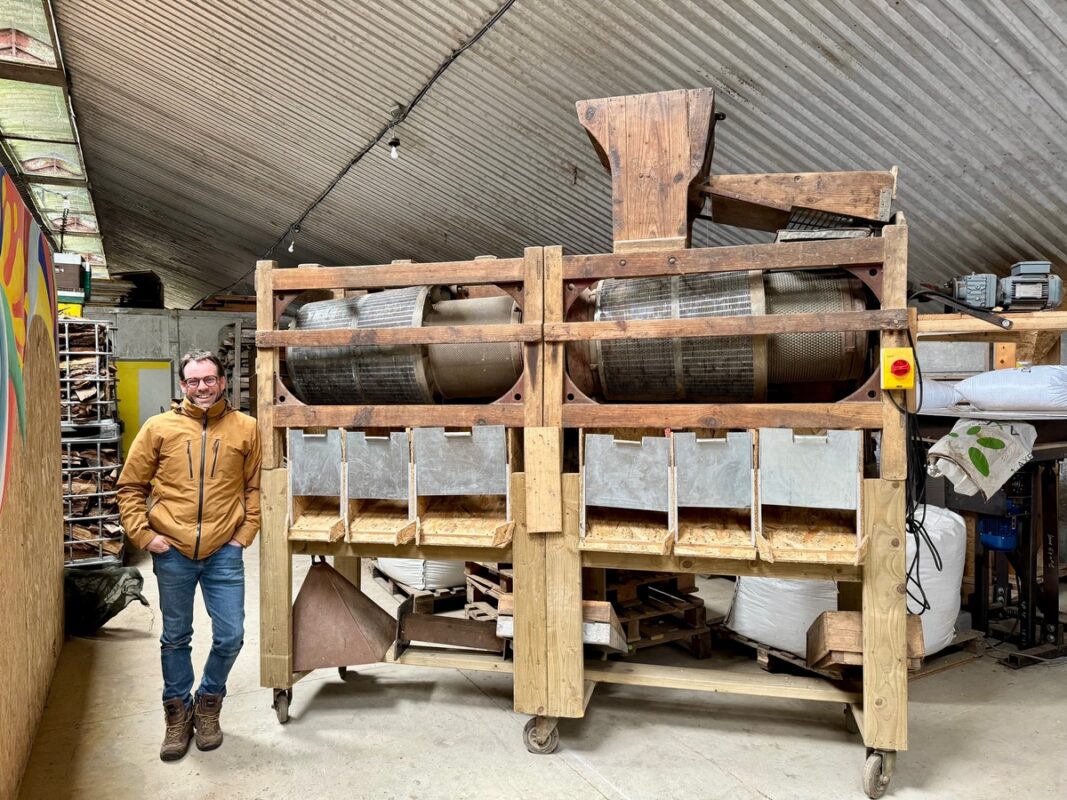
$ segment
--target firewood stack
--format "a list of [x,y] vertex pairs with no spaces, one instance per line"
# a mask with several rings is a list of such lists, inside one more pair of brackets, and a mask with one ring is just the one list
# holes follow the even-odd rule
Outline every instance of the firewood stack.
[[113,326],[105,322],[72,318],[61,318],[58,330],[60,373],[62,448],[61,458],[64,512],[64,562],[83,566],[121,562],[124,532],[119,520],[116,485],[121,469],[121,440],[117,413]]
[[61,394],[61,423],[66,426],[94,425],[116,419],[115,368],[113,361],[113,337],[108,323],[70,318],[59,319],[60,390]]
[[[239,325],[233,324],[225,326],[220,333],[220,340],[218,354],[228,380],[231,403],[243,412],[249,412],[251,408],[251,396],[250,392],[254,370],[255,328],[254,323],[250,322]],[[240,332],[240,343],[235,343],[238,328]]]

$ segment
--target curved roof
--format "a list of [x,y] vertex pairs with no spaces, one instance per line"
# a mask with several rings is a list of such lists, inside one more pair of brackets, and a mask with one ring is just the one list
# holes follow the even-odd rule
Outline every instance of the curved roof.
[[[1064,229],[1067,183],[1062,177],[1067,116],[1067,4],[1045,0],[929,3],[853,0],[680,2],[516,0],[472,47],[457,57],[393,133],[401,140],[400,159],[391,160],[384,142],[372,146],[303,222],[291,257],[286,233],[308,206],[414,97],[446,60],[499,9],[498,0],[408,0],[404,2],[235,0],[225,13],[192,13],[164,0],[95,0],[91,3],[56,2],[57,24],[88,171],[112,269],[155,269],[165,281],[168,305],[185,305],[241,277],[281,238],[273,254],[283,262],[380,263],[403,257],[423,261],[518,254],[525,245],[561,244],[578,253],[610,248],[610,185],[574,113],[576,100],[683,87],[713,86],[727,119],[717,127],[715,173],[900,168],[897,204],[909,214],[913,277],[934,282],[971,270],[1002,272],[1015,260],[1045,257],[1062,270],[1067,263]],[[698,221],[697,244],[749,242],[758,235]]]

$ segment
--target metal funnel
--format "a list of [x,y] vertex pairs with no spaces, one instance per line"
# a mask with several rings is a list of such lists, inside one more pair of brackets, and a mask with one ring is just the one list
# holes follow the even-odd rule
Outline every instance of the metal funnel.
[[338,572],[323,561],[313,563],[301,587],[293,607],[293,668],[297,673],[316,669],[374,663],[382,660],[395,637],[397,624],[394,619]]

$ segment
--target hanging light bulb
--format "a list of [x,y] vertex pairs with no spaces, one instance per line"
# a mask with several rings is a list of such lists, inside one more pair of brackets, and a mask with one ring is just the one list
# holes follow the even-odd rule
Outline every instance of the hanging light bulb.
[[300,230],[300,225],[293,225],[290,230],[290,243],[287,250],[290,254],[294,253],[295,247],[295,241],[296,235]]
[[400,141],[398,137],[394,136],[388,143],[390,150],[390,158],[395,161],[399,159],[399,153]]

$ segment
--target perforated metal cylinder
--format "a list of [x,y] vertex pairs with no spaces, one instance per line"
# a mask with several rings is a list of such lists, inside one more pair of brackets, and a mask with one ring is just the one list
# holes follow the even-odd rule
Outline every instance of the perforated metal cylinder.
[[[587,359],[603,399],[610,401],[736,401],[763,398],[768,385],[847,380],[861,376],[868,342],[865,332],[784,334],[761,337],[710,337],[686,339],[599,340],[586,349],[572,348],[569,352]],[[803,272],[760,273],[754,272],[603,281],[596,287],[594,320],[675,319],[763,314],[826,313],[866,309],[865,291],[859,281],[847,275]]]
[[[424,350],[421,346],[346,346],[342,347],[289,347],[286,354],[288,372],[297,395],[308,404],[420,404],[433,402],[433,394],[426,370]],[[412,287],[373,293],[358,297],[308,303],[297,312],[295,323],[297,329],[421,327],[428,308],[429,287]]]
[[[757,345],[749,336],[686,339],[599,340],[594,347],[595,368],[605,400],[735,400],[749,398],[763,391]],[[744,272],[625,280],[606,280],[600,283],[596,296],[595,320],[668,319],[723,316],[747,316],[762,308],[762,293],[757,281]]]
[[[861,375],[866,357],[868,340],[866,332],[831,332],[825,333],[781,334],[767,337],[768,379],[771,384],[852,380]],[[768,273],[763,277],[767,314],[828,313],[866,310],[866,302],[862,282],[848,276],[813,272],[792,271]]]

